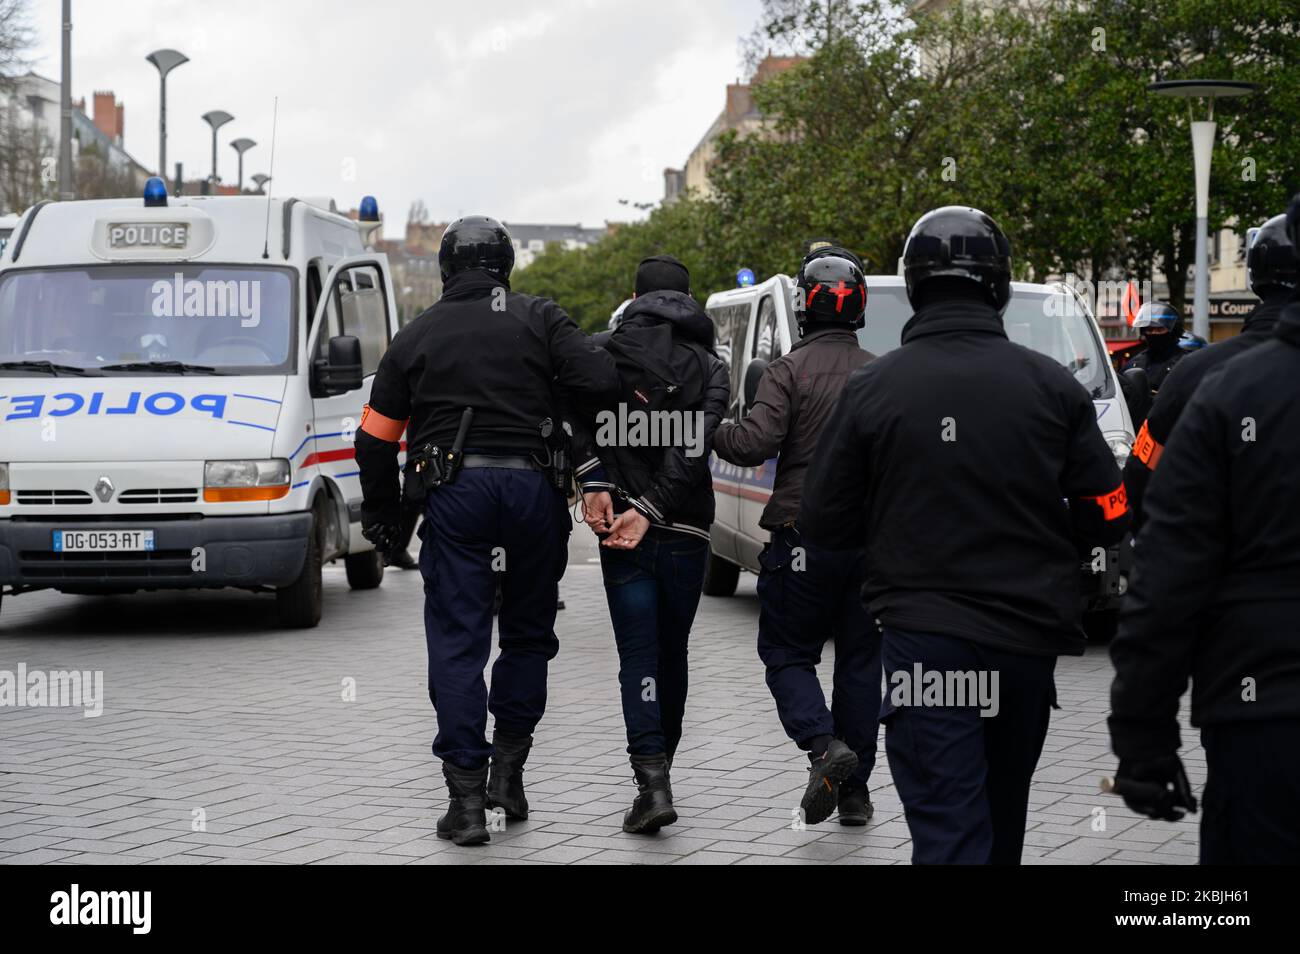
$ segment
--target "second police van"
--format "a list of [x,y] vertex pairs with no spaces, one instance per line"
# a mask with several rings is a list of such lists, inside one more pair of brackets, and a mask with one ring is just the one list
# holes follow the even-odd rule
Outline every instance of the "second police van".
[[321,619],[323,563],[341,559],[353,589],[376,588],[384,576],[381,557],[359,532],[361,494],[353,440],[375,369],[399,323],[387,258],[366,248],[366,234],[378,228],[378,206],[367,196],[358,223],[336,212],[332,201],[248,196],[169,198],[161,179],[151,179],[142,198],[39,203],[24,214],[0,258],[0,596],[44,589],[80,594],[227,586],[274,593],[281,625],[313,626]]
[[[1134,427],[1091,309],[1076,290],[1063,283],[1038,284],[1013,281],[1011,299],[1002,317],[1009,339],[1057,359],[1090,392],[1097,415],[1097,423],[1122,470],[1134,442]],[[731,368],[732,419],[742,419],[752,404],[758,381],[767,364],[787,353],[799,338],[792,307],[794,282],[788,275],[777,275],[758,284],[751,284],[712,294],[705,304],[716,328],[717,353]],[[769,536],[758,521],[773,489],[776,458],[750,469],[723,462],[714,455],[711,460],[717,508],[704,587],[706,595],[733,595],[741,569],[759,572],[758,556]],[[861,347],[878,356],[900,345],[902,327],[913,314],[902,277],[869,275],[864,327],[857,332]],[[1086,628],[1093,637],[1105,637],[1113,630],[1120,597],[1126,588],[1132,549],[1126,546],[1111,549],[1102,559],[1082,566]]]

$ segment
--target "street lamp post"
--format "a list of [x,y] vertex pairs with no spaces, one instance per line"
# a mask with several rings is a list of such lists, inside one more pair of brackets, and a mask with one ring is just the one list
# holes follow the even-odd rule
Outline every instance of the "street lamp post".
[[188,61],[188,57],[174,49],[162,49],[153,52],[146,57],[158,70],[160,76],[159,151],[159,176],[166,180],[166,79],[170,71]]
[[60,118],[60,136],[58,162],[58,191],[61,199],[74,199],[76,195],[72,159],[72,111],[71,88],[71,0],[63,0],[62,7]]
[[271,176],[261,173],[257,173],[250,177],[257,187],[258,194],[264,194],[266,185],[271,180]]
[[233,120],[232,115],[222,110],[214,110],[204,114],[202,118],[210,125],[212,132],[212,156],[211,193],[215,194],[218,180],[217,171],[218,137],[218,131],[220,127]]
[[[1257,83],[1217,80],[1171,80],[1150,83],[1147,89],[1160,95],[1191,99],[1209,99],[1206,120],[1190,119],[1195,177],[1196,225],[1196,242],[1194,288],[1193,334],[1210,341],[1209,316],[1208,229],[1208,204],[1212,151],[1216,134],[1216,124],[1213,118],[1215,99],[1246,95],[1257,89]],[[1189,118],[1192,107],[1189,101]]]
[[256,145],[255,141],[249,138],[239,138],[230,143],[231,147],[235,149],[238,155],[238,174],[237,183],[239,192],[242,193],[243,171],[243,161],[244,153]]

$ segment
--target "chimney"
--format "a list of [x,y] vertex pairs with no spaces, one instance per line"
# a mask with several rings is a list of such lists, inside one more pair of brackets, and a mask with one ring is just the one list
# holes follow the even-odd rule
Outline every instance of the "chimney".
[[115,95],[112,91],[95,91],[93,97],[94,124],[106,136],[119,146],[122,142],[124,131],[124,106],[117,102]]

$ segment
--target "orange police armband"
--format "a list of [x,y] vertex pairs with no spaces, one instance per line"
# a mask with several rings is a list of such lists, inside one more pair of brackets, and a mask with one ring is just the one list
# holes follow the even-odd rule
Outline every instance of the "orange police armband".
[[368,404],[364,406],[360,426],[361,430],[382,441],[393,442],[399,441],[406,428],[408,421],[389,418],[375,411]]
[[1155,470],[1159,459],[1163,451],[1163,445],[1156,441],[1149,432],[1148,424],[1145,420],[1137,436],[1133,450],[1134,455],[1151,471]]
[[1086,498],[1093,501],[1102,509],[1104,518],[1108,521],[1123,517],[1128,511],[1126,486],[1121,482],[1117,488],[1108,494]]

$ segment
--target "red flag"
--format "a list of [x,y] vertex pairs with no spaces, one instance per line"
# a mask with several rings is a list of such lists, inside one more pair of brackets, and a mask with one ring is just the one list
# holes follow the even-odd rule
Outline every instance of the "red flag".
[[1134,281],[1128,281],[1121,303],[1122,313],[1128,326],[1132,328],[1141,304]]

